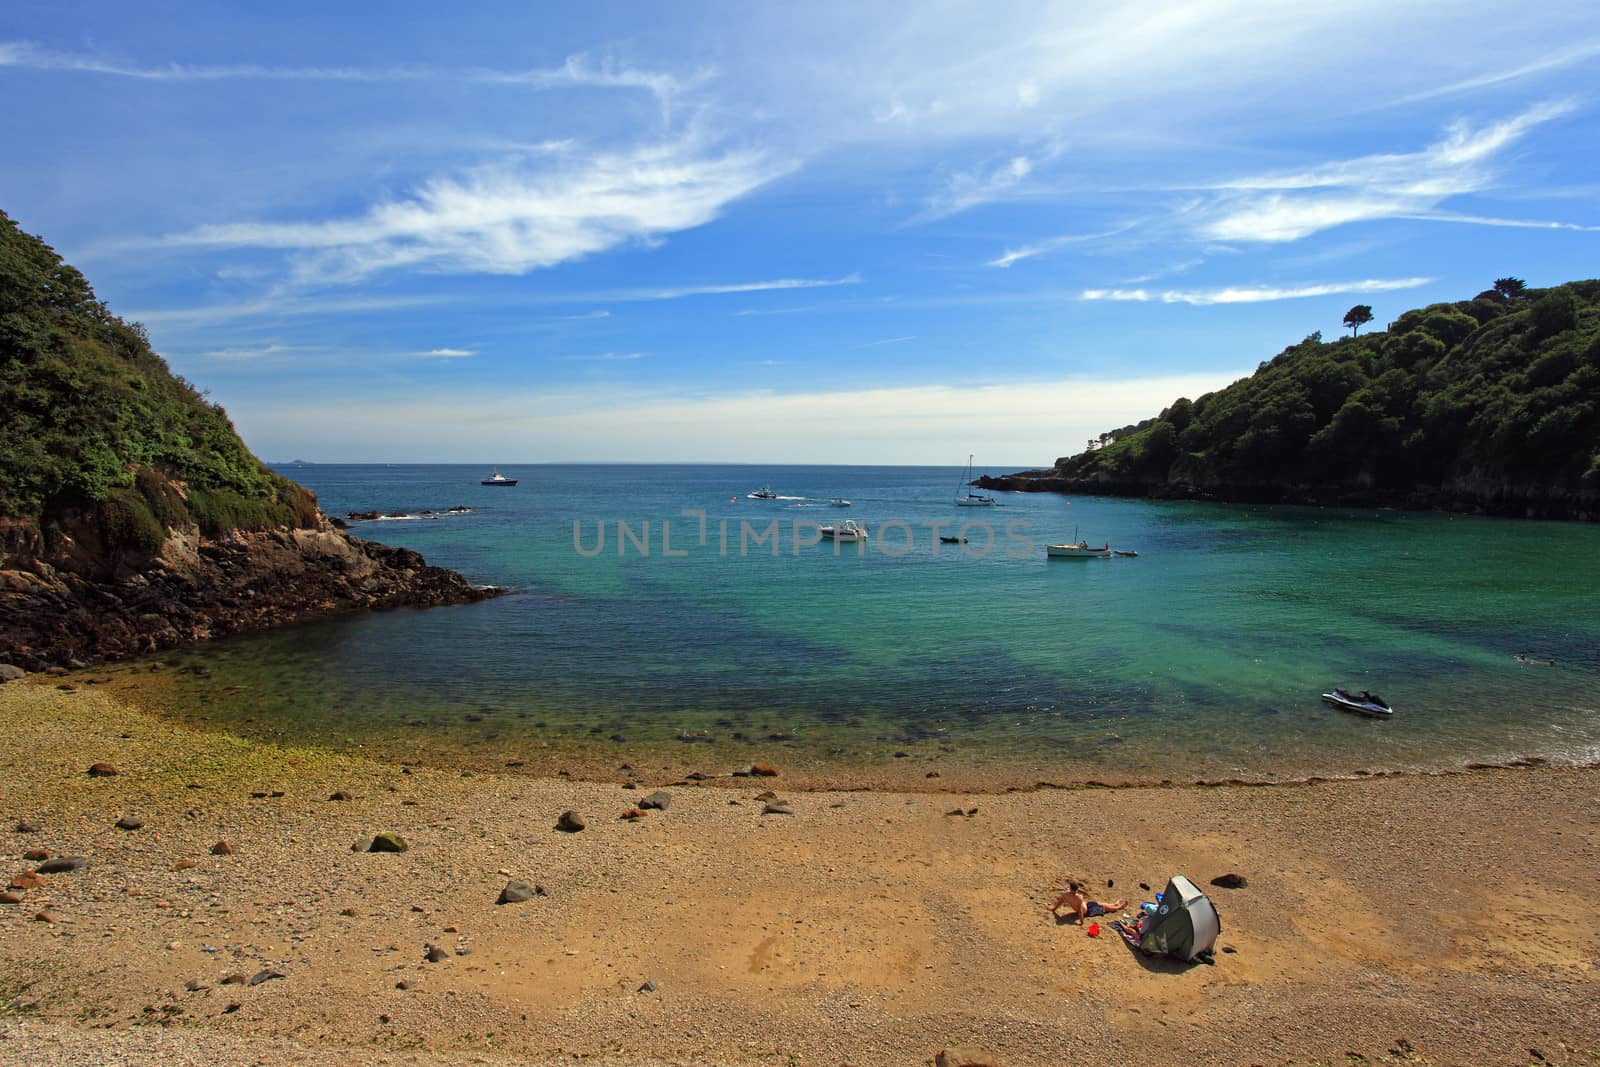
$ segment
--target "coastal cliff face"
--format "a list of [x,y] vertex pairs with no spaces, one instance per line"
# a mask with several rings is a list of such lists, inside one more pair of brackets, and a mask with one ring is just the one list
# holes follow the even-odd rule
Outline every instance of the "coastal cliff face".
[[191,641],[360,610],[470,602],[495,595],[495,590],[472,588],[459,574],[427,565],[415,552],[363,541],[337,529],[320,513],[314,494],[265,467],[243,444],[223,409],[171,372],[138,325],[122,321],[97,300],[82,275],[0,212],[0,662],[30,670],[149,653]]
[[149,559],[106,548],[89,528],[84,542],[68,536],[54,552],[39,554],[45,546],[35,532],[11,521],[0,525],[0,660],[28,671],[147,654],[205,639],[366,610],[468,603],[496,595],[497,590],[471,586],[456,572],[428,565],[417,552],[362,540],[324,523],[312,527],[230,532],[219,538],[206,537],[194,526],[170,532]]

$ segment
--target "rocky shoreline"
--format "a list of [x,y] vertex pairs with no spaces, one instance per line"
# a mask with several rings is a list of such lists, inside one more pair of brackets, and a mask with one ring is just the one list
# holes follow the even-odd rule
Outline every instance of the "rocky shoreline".
[[316,527],[233,532],[217,539],[202,536],[195,527],[171,531],[149,558],[108,551],[86,539],[47,551],[40,536],[18,523],[0,530],[0,661],[32,672],[144,655],[211,638],[362,611],[472,603],[499,595],[503,590],[473,586],[454,571],[428,565],[417,552],[356,538],[323,519]]
[[1298,486],[1274,484],[1227,484],[1195,485],[1174,482],[1152,483],[1094,478],[1067,478],[1052,469],[1034,469],[1001,476],[982,476],[973,483],[986,490],[1226,503],[1433,511],[1503,517],[1600,522],[1600,499],[1552,490],[1480,484],[1417,489],[1401,493],[1372,488]]

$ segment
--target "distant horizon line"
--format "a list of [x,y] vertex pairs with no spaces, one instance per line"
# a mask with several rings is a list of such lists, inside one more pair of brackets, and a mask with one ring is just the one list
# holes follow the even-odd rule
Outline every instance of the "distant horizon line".
[[[537,461],[481,464],[468,461],[443,462],[377,461],[280,460],[264,461],[270,467],[317,466],[356,466],[379,467],[405,466],[444,467],[488,467],[492,469],[519,467],[594,466],[620,466],[745,467],[840,467],[863,468],[940,469],[961,464],[842,463],[680,461]],[[1038,465],[999,463],[986,463],[986,467],[1015,467],[1019,469],[1037,469]],[[1041,466],[1054,466],[1052,461]]]

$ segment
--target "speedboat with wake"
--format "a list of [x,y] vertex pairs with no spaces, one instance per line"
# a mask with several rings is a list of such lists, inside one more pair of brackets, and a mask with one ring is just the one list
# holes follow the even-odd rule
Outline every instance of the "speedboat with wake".
[[1389,704],[1376,694],[1364,690],[1357,694],[1353,694],[1341,688],[1336,687],[1329,693],[1322,694],[1322,700],[1336,707],[1370,717],[1385,718],[1392,716],[1393,711]]
[[768,485],[761,488],[748,494],[749,499],[760,499],[765,500],[778,499],[778,494]]

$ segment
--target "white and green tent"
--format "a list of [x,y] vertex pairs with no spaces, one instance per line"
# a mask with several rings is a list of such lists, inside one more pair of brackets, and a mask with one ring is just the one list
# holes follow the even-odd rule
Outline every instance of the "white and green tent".
[[1148,954],[1165,954],[1186,962],[1209,958],[1214,951],[1216,941],[1221,931],[1220,917],[1212,903],[1200,889],[1184,876],[1174,875],[1167,884],[1154,913],[1145,916],[1126,939]]

